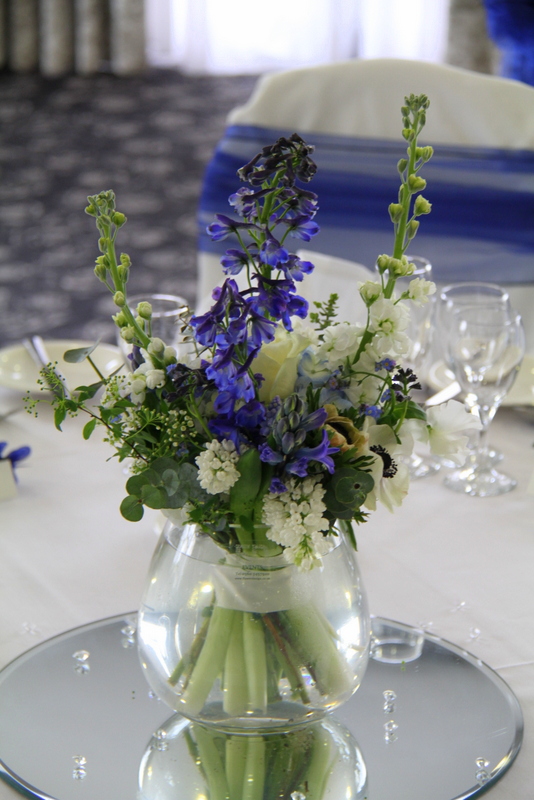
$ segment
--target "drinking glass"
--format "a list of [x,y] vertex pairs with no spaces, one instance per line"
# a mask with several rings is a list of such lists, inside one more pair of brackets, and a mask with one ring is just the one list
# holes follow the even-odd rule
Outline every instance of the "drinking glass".
[[[435,310],[435,318],[436,337],[446,369],[446,375],[452,382],[454,378],[454,371],[451,356],[449,350],[449,331],[455,314],[459,309],[467,307],[482,307],[493,306],[503,309],[505,313],[513,314],[508,292],[502,287],[496,284],[485,282],[464,282],[446,286],[440,291]],[[501,452],[486,443],[484,457],[495,464],[500,462],[503,457]],[[454,466],[451,462],[441,459],[445,466]]]
[[478,444],[466,466],[456,470],[445,478],[445,484],[448,488],[476,496],[495,496],[511,490],[516,486],[516,480],[496,470],[493,461],[486,457],[487,450],[486,443],[488,428],[499,406],[514,382],[524,354],[525,342],[521,318],[507,306],[494,304],[489,306],[481,305],[462,306],[452,313],[447,341],[447,349],[455,376],[465,394],[467,407],[479,416],[482,427],[479,436]]
[[[410,340],[410,349],[404,360],[405,365],[411,369],[416,374],[423,389],[425,388],[425,368],[432,341],[432,324],[434,297],[430,296],[425,304],[419,306],[411,302],[409,303],[410,323],[406,332]],[[411,479],[425,477],[439,470],[441,465],[439,459],[429,455],[423,455],[413,452],[410,456],[403,459],[409,470]],[[432,280],[432,266],[429,260],[420,256],[409,256],[409,261],[415,265],[415,269],[412,275],[397,279],[396,284],[397,295],[399,296],[409,288],[410,281],[416,278],[422,278],[426,280]]]
[[[163,294],[155,294],[153,295],[143,295],[128,297],[128,304],[134,314],[139,303],[145,301],[149,302],[152,307],[152,317],[147,331],[151,336],[160,338],[168,345],[175,347],[179,357],[187,350],[187,343],[184,339],[183,326],[189,314],[189,305],[187,300],[179,296]],[[117,342],[124,356],[127,366],[134,369],[135,365],[130,357],[134,346],[121,338],[119,329],[117,331]]]

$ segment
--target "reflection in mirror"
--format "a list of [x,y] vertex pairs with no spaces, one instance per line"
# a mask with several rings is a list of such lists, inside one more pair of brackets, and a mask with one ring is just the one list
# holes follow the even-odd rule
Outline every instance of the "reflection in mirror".
[[142,758],[139,774],[139,800],[198,800],[203,797],[212,800],[278,800],[284,798],[295,800],[363,800],[367,797],[367,773],[362,754],[353,736],[343,725],[331,718],[285,733],[234,734],[188,721],[176,714],[155,732]]

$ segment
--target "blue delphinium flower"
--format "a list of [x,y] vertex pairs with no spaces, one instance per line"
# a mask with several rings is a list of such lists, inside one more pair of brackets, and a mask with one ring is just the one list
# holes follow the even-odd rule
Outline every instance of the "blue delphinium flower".
[[0,460],[9,460],[16,480],[17,478],[15,468],[19,463],[21,461],[28,457],[31,453],[31,448],[28,446],[22,446],[4,455],[4,451],[7,446],[7,442],[0,442]]

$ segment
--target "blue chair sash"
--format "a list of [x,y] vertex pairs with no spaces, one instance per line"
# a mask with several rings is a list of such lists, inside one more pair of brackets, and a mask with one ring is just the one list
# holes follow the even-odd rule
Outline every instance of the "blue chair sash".
[[[428,180],[428,188],[423,194],[432,204],[432,214],[421,218],[421,226],[410,252],[428,258],[433,264],[435,280],[441,283],[476,280],[521,284],[534,283],[534,151],[523,151],[437,145],[434,156],[421,173]],[[388,215],[388,204],[397,200],[398,187],[397,162],[406,154],[402,141],[376,140],[309,133],[303,137],[316,148],[314,155],[319,170],[310,187],[319,197],[319,209],[316,218],[321,230],[308,246],[314,250],[358,262],[372,268],[378,255],[392,251],[393,228]],[[249,126],[231,126],[225,132],[206,171],[199,212],[200,250],[220,254],[235,244],[228,241],[213,243],[204,230],[216,213],[232,214],[227,198],[239,187],[236,170],[251,159],[265,145],[293,132]],[[295,240],[295,249],[306,244]]]

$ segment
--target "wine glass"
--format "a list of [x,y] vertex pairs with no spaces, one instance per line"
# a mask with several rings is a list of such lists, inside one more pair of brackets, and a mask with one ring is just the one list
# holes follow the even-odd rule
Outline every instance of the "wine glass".
[[[162,339],[166,345],[174,346],[180,356],[187,348],[187,344],[184,340],[182,329],[188,317],[189,311],[188,301],[179,296],[160,294],[143,295],[128,297],[128,304],[135,315],[139,302],[148,301],[152,307],[152,315],[150,323],[150,335]],[[117,331],[117,342],[122,352],[127,366],[132,370],[136,366],[131,357],[133,346],[122,338],[118,329]]]
[[478,444],[466,466],[456,470],[445,478],[445,484],[448,488],[476,496],[495,496],[511,490],[516,486],[516,480],[496,470],[493,461],[486,457],[486,441],[488,428],[499,406],[514,382],[524,354],[525,347],[524,332],[520,316],[506,306],[495,304],[490,306],[480,305],[463,306],[455,310],[451,316],[447,344],[447,348],[454,374],[465,394],[467,407],[480,417],[481,427]]
[[[432,341],[432,324],[434,297],[430,296],[425,304],[419,305],[409,302],[410,322],[406,332],[410,341],[410,348],[404,360],[405,365],[411,369],[416,374],[423,389],[425,385],[425,368]],[[440,462],[435,456],[423,455],[414,452],[409,456],[405,457],[403,461],[408,467],[412,479],[425,477],[439,470],[441,466]],[[396,291],[398,296],[409,289],[410,282],[416,278],[422,278],[426,280],[432,280],[432,266],[429,260],[420,256],[409,256],[409,261],[414,264],[415,270],[410,276],[398,278],[396,282]]]
[[[496,284],[484,282],[464,282],[446,286],[440,291],[435,310],[435,324],[437,336],[437,340],[446,369],[445,375],[451,382],[455,379],[451,356],[448,349],[449,341],[448,333],[456,312],[463,307],[479,307],[494,306],[503,308],[506,313],[513,313],[508,292],[502,287]],[[485,458],[497,463],[503,459],[503,453],[485,444]],[[443,458],[443,463],[447,466],[455,466]]]

